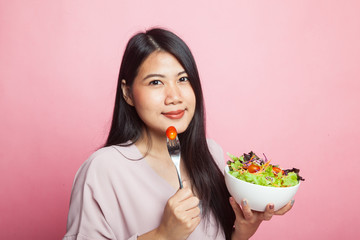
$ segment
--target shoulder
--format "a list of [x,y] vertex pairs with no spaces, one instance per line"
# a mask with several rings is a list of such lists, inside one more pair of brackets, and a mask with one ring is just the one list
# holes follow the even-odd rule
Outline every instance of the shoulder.
[[119,145],[111,145],[113,146],[104,147],[96,151],[89,157],[88,161],[98,161],[99,159],[103,160],[108,159],[115,159],[113,158],[119,159],[119,154],[125,159],[135,159],[141,157],[141,154],[139,157],[139,153],[136,148],[135,145],[123,145],[125,146]]
[[207,139],[207,142],[209,150],[215,161],[221,170],[222,169],[225,167],[224,153],[222,148],[215,140],[211,139]]
[[222,148],[215,140],[211,139],[207,139],[207,142],[210,153],[214,156],[222,156],[223,158],[223,150]]
[[129,168],[132,163],[137,163],[133,160],[137,160],[141,159],[141,154],[135,150],[137,150],[135,146],[129,145],[131,146],[114,146],[104,147],[96,151],[83,163],[79,169],[76,174],[75,179],[81,179],[89,181],[100,176],[106,176],[110,174],[119,174],[119,172],[124,171]]

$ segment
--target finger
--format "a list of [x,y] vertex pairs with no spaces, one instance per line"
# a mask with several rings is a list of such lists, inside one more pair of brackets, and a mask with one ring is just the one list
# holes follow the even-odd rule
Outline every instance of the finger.
[[[186,216],[184,216],[180,217],[182,224],[185,224],[188,229],[195,229],[198,224],[200,223],[201,219],[200,215],[197,215],[196,217],[196,212],[194,211],[193,213],[189,214],[188,212]],[[191,211],[193,211],[192,209]],[[191,216],[192,215],[194,216]]]
[[237,203],[233,197],[231,197],[229,198],[230,204],[232,207],[235,214],[236,218],[243,219],[244,219],[244,217],[241,209],[238,203]]
[[179,203],[178,209],[181,211],[185,211],[190,210],[190,209],[199,207],[199,204],[200,202],[198,198],[194,196],[190,197],[179,202]]
[[242,211],[243,215],[246,220],[251,220],[253,217],[253,213],[250,208],[246,199],[243,199],[241,203]]
[[170,208],[173,209],[174,209],[180,206],[184,200],[185,200],[193,196],[191,190],[187,188],[182,188],[184,189],[179,189],[173,196],[169,198],[167,203]]
[[267,221],[271,219],[274,214],[274,204],[268,204],[264,213],[263,214],[263,220],[267,220]]
[[182,180],[182,182],[183,188],[189,187],[188,186],[187,181],[186,180]]
[[192,190],[190,188],[186,187],[185,187],[181,189],[177,189],[179,190],[175,193],[176,198],[178,201],[182,201],[187,199],[193,196],[194,196]]
[[283,207],[275,212],[274,214],[277,215],[283,215],[289,211],[290,209],[291,211],[291,209],[294,204],[294,201],[296,200],[291,200],[288,204]]
[[[186,180],[183,180],[182,183],[182,188],[179,187],[177,190],[176,194],[179,193],[183,192],[187,193],[189,188]],[[184,191],[185,190],[187,191]]]
[[201,212],[199,207],[195,207],[197,208],[193,208],[186,211],[186,212],[190,219],[192,219],[198,217],[199,217]]
[[189,225],[191,226],[190,229],[191,232],[195,230],[196,227],[200,224],[201,220],[202,219],[198,216],[194,218],[189,221]]

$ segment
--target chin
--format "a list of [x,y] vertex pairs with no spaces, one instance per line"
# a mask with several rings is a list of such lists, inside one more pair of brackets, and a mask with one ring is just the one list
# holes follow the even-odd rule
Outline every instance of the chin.
[[187,124],[182,124],[178,126],[174,125],[174,127],[178,130],[176,131],[180,134],[183,133],[188,129],[189,125],[189,123],[185,123]]
[[167,124],[163,124],[166,126],[164,130],[165,132],[167,128],[171,126],[175,127],[178,134],[180,134],[186,131],[186,130],[189,125],[188,123],[178,122],[168,122]]

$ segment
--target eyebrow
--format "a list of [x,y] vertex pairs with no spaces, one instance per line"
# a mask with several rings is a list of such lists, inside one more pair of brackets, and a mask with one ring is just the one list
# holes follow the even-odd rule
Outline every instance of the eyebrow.
[[[156,77],[165,78],[165,75],[159,74],[149,74],[142,80],[145,80],[152,77]],[[178,73],[177,76],[179,76],[186,73],[186,71],[182,71]]]
[[149,74],[142,80],[145,80],[152,77],[159,77],[164,78],[165,76],[161,74]]
[[183,72],[180,72],[176,75],[179,76],[183,74],[186,74],[186,71],[181,71]]

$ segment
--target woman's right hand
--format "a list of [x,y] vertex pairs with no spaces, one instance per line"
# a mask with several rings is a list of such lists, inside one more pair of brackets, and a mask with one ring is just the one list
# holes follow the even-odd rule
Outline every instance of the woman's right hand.
[[168,201],[165,207],[162,219],[160,225],[156,230],[156,234],[158,235],[158,239],[168,239],[179,240],[186,239],[195,229],[199,225],[200,221],[200,215],[199,200],[193,193],[190,187],[188,187],[186,181],[183,181],[183,188],[178,190]]

